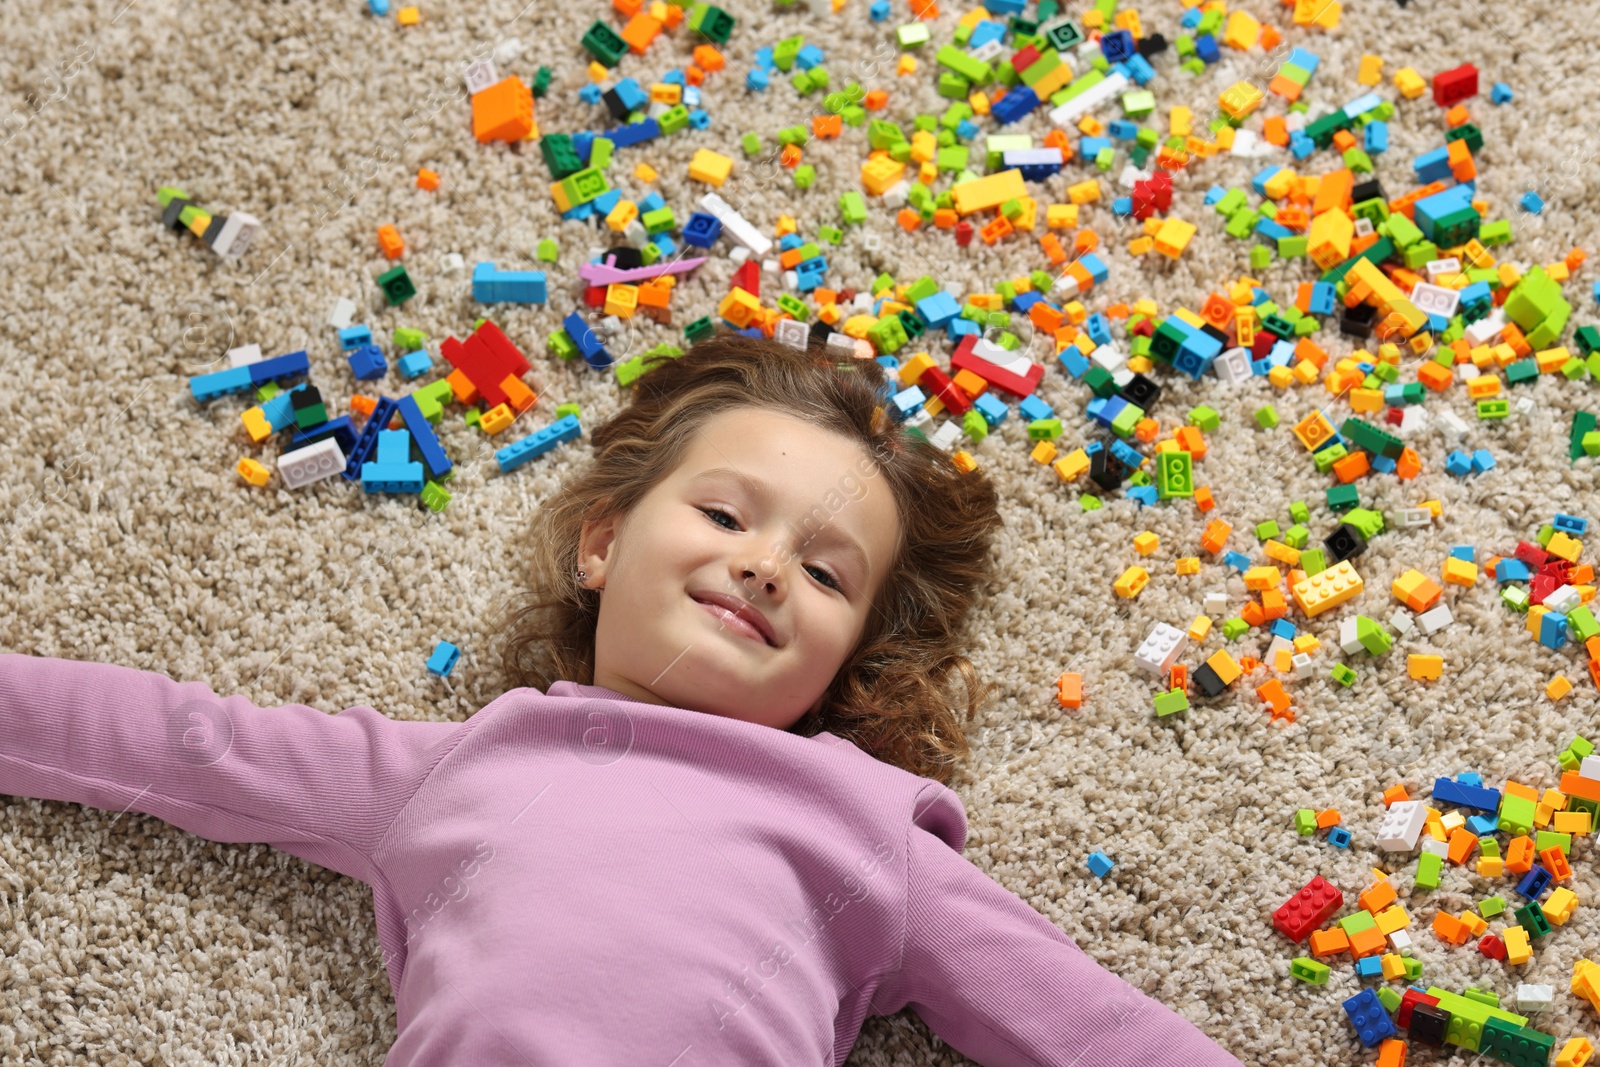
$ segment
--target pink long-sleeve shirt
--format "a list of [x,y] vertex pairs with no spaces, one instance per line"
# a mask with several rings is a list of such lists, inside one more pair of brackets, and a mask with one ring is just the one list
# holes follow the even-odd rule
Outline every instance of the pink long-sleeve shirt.
[[603,688],[564,682],[510,691],[461,723],[397,721],[363,705],[330,714],[302,704],[260,708],[241,696],[219,697],[207,685],[111,664],[0,654],[0,793],[143,812],[215,842],[263,842],[370,884],[399,1027],[385,1067],[497,1064],[663,1067],[843,1064],[866,1017],[911,1007],[950,1045],[982,1065],[1237,1067],[1238,1062],[1178,1015],[1094,963],[1061,930],[961,856],[967,826],[960,798],[941,784],[886,765],[829,732],[808,738],[722,716],[640,702]]

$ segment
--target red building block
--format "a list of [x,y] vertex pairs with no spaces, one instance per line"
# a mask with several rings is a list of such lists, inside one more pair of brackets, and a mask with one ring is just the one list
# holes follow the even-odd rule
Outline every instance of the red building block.
[[1478,947],[1484,956],[1497,961],[1504,961],[1508,954],[1505,944],[1497,935],[1487,934],[1479,942]]
[[1312,932],[1339,910],[1343,903],[1343,893],[1320,876],[1316,876],[1278,909],[1272,919],[1274,927],[1295,942],[1305,941]]
[[1467,63],[1456,68],[1437,74],[1433,80],[1434,99],[1439,106],[1447,107],[1478,93],[1479,72],[1474,65]]
[[1414,989],[1407,989],[1403,995],[1395,1017],[1396,1024],[1403,1028],[1409,1028],[1413,1009],[1420,1003],[1436,1007],[1439,1002],[1438,998]]
[[488,407],[497,406],[510,400],[500,385],[508,375],[519,378],[531,368],[528,361],[493,322],[486,321],[463,342],[449,336],[441,345],[441,353],[453,366],[464,374],[476,389]]

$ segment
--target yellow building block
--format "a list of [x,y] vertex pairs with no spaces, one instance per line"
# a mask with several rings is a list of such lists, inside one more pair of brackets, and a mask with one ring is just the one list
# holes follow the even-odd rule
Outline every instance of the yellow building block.
[[1193,621],[1188,630],[1188,637],[1197,643],[1202,642],[1212,629],[1212,621],[1209,616],[1199,615]]
[[732,158],[705,148],[697,149],[691,160],[688,173],[691,179],[720,187],[730,175],[733,165]]
[[1238,81],[1221,92],[1217,98],[1220,109],[1235,119],[1243,119],[1259,108],[1264,100],[1264,92],[1248,81]]
[[1564,1044],[1554,1063],[1554,1067],[1588,1067],[1594,1054],[1594,1045],[1585,1037],[1573,1037]]
[[1075,228],[1078,224],[1078,206],[1074,204],[1050,204],[1046,210],[1046,224],[1048,229],[1055,230]]
[[1395,73],[1393,77],[1393,83],[1406,99],[1415,99],[1421,96],[1427,89],[1427,83],[1417,71],[1410,67],[1405,67]]
[[[1553,701],[1559,701],[1570,693],[1573,687],[1571,682],[1559,673],[1547,684],[1545,691],[1548,698]],[[1584,814],[1587,819],[1587,813]]]
[[1403,978],[1406,973],[1404,958],[1395,953],[1384,953],[1380,961],[1383,976],[1387,980],[1392,980]]
[[1591,817],[1588,811],[1557,811],[1552,820],[1552,827],[1555,832],[1579,835],[1588,834],[1591,830]]
[[1114,582],[1114,590],[1119,597],[1126,598],[1135,597],[1148,583],[1150,574],[1141,566],[1131,566]]
[[1354,237],[1354,222],[1342,208],[1331,208],[1316,215],[1312,222],[1308,235],[1307,253],[1318,266],[1326,271],[1349,257],[1351,243]]
[[1478,570],[1475,564],[1465,560],[1454,557],[1447,557],[1442,568],[1442,578],[1447,583],[1471,587],[1477,580]]
[[1569,563],[1576,563],[1583,547],[1582,541],[1558,530],[1546,546],[1546,552]]
[[[1089,179],[1067,187],[1067,192],[1070,203],[1074,205],[1081,205],[1099,201],[1101,197],[1101,188],[1098,179]],[[958,191],[962,186],[955,187]]]
[[479,426],[486,434],[493,435],[498,434],[511,424],[515,417],[510,405],[502,403],[483,413],[479,421]]
[[1080,476],[1089,470],[1091,462],[1086,452],[1081,447],[1054,462],[1052,466],[1062,482],[1068,482]]
[[1333,434],[1334,430],[1328,419],[1319,411],[1314,411],[1293,427],[1293,433],[1308,451],[1313,451],[1322,446]]
[[1348,601],[1361,593],[1364,587],[1362,578],[1347,559],[1332,567],[1303,579],[1291,587],[1292,596],[1303,613],[1312,617]]
[[416,5],[399,8],[396,14],[397,23],[404,26],[415,25],[419,24],[422,19],[420,9]]
[[1580,900],[1574,891],[1566,887],[1558,887],[1542,907],[1545,915],[1554,925],[1563,925],[1571,916]]
[[1438,680],[1442,674],[1443,661],[1441,656],[1428,654],[1409,654],[1407,658],[1407,669],[1411,678],[1419,680]]
[[1011,199],[1018,199],[1029,195],[1020,171],[1014,167],[992,175],[959,183],[951,188],[952,204],[959,214],[964,215],[997,207]]
[[[1057,449],[1053,442],[1046,440],[1039,440],[1030,454],[1030,458],[1042,465],[1049,465],[1056,458]],[[932,401],[928,406],[932,407]]]
[[1171,107],[1169,114],[1169,133],[1176,136],[1188,136],[1190,132],[1192,123],[1192,112],[1190,108],[1179,105]]
[[1267,196],[1272,199],[1280,199],[1290,193],[1299,180],[1299,176],[1286,167],[1276,173],[1263,184],[1263,188]]
[[238,462],[236,469],[237,473],[248,482],[258,487],[265,486],[270,479],[271,475],[270,469],[251,457],[243,457]]
[[1142,556],[1150,556],[1159,546],[1159,537],[1150,531],[1144,531],[1133,538],[1133,545],[1136,551]]
[[1254,17],[1243,11],[1236,10],[1230,13],[1224,30],[1223,41],[1231,47],[1240,50],[1248,49],[1256,44],[1261,34],[1261,24]]
[[1375,913],[1374,919],[1378,929],[1386,936],[1409,925],[1410,919],[1408,914],[1400,904],[1392,904]]
[[1371,86],[1379,84],[1382,79],[1381,73],[1383,65],[1381,57],[1369,54],[1365,54],[1361,57],[1357,80],[1360,85]]
[[[905,164],[892,159],[886,153],[882,155],[873,154],[863,163],[861,169],[861,178],[864,189],[871,195],[881,195],[903,177],[906,169]],[[963,183],[958,189],[969,183]],[[989,179],[978,179],[984,181]]]
[[1504,930],[1502,936],[1507,952],[1507,962],[1516,965],[1526,964],[1531,958],[1530,941],[1526,931],[1520,925],[1509,927]]
[[1177,258],[1185,249],[1197,230],[1196,226],[1180,219],[1170,217],[1165,219],[1154,238],[1154,249],[1169,258]]
[[621,283],[614,283],[607,286],[604,313],[624,318],[632,317],[638,307],[638,286]]
[[1226,650],[1219,650],[1205,661],[1217,675],[1224,685],[1231,685],[1242,673],[1242,669]]
[[1243,578],[1247,589],[1254,591],[1268,590],[1277,587],[1282,579],[1282,573],[1275,567],[1262,565],[1251,567],[1245,571]]

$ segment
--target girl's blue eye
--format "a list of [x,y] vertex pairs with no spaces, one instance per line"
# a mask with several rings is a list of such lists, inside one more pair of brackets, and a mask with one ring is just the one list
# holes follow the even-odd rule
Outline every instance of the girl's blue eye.
[[[738,523],[729,513],[722,509],[711,507],[702,507],[697,508],[715,524],[725,529],[738,529]],[[816,575],[821,575],[816,580],[832,589],[842,592],[842,586],[830,573],[819,567],[809,565],[806,569]],[[716,521],[716,516],[720,516],[729,520],[734,525],[728,526]]]

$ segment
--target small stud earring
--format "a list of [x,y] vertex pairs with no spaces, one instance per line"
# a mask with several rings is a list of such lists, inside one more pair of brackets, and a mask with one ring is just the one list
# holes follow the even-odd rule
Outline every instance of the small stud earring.
[[581,568],[576,571],[576,580],[581,587],[587,579],[587,572]]

